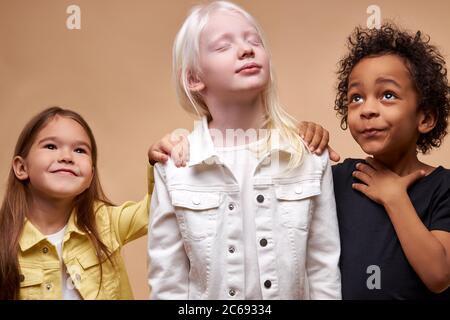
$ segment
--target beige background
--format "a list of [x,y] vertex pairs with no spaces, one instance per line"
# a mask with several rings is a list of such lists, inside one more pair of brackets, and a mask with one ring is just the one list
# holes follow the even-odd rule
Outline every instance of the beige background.
[[[21,129],[30,117],[47,106],[58,105],[69,107],[81,113],[91,125],[99,145],[99,165],[103,186],[112,200],[117,203],[127,200],[139,200],[146,191],[146,152],[149,145],[171,130],[177,128],[191,128],[192,119],[177,105],[171,79],[171,47],[173,39],[189,8],[198,1],[178,0],[155,1],[151,0],[38,0],[0,0],[0,197],[4,194],[6,178],[14,145]],[[368,15],[365,11],[370,4],[379,4],[383,18],[389,18],[412,30],[420,29],[429,34],[447,58],[450,53],[450,2],[445,0],[383,1],[348,0],[344,1],[281,0],[241,0],[236,1],[256,17],[265,31],[273,57],[282,101],[289,112],[297,118],[317,121],[331,131],[332,144],[342,157],[363,156],[348,132],[343,132],[333,110],[336,63],[345,52],[344,44],[346,37],[357,24],[365,25]],[[146,280],[146,239],[140,239],[124,248],[124,254],[136,298],[145,299],[148,295]],[[71,3],[81,6],[81,30],[66,29],[67,8]],[[425,158],[428,163],[450,167],[448,140],[441,148]]]

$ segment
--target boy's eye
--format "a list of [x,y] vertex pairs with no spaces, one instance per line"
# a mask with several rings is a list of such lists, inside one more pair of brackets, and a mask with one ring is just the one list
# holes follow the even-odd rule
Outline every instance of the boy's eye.
[[352,95],[350,99],[350,103],[358,103],[362,102],[363,98],[359,95],[355,94],[356,95]]
[[395,100],[397,98],[395,94],[391,92],[385,92],[383,95],[383,99],[388,100]]
[[52,150],[56,150],[57,148],[55,144],[48,144],[44,145],[44,148],[47,149]]

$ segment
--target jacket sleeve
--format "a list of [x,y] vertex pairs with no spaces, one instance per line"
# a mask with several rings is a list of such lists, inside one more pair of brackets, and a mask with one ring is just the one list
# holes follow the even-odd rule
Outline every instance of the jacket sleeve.
[[328,160],[328,154],[324,153],[321,157],[325,167],[321,183],[321,194],[315,197],[313,201],[312,217],[308,239],[306,270],[308,278],[310,298],[315,300],[318,299],[341,299],[341,282],[340,271],[338,266],[340,255],[340,241],[334,193],[331,167]]
[[150,299],[164,300],[169,299],[184,300],[188,299],[188,285],[189,261],[185,250],[174,207],[172,205],[169,193],[166,184],[163,169],[158,163],[155,167],[155,189],[152,197],[151,208],[152,213],[149,226],[148,249],[148,259],[149,265],[148,282],[150,289]]
[[154,181],[153,168],[150,164],[148,167],[148,192],[141,201],[137,202],[128,201],[119,206],[108,206],[108,208],[111,224],[120,245],[121,246],[146,234],[147,232],[149,216],[149,210],[151,194],[153,190]]

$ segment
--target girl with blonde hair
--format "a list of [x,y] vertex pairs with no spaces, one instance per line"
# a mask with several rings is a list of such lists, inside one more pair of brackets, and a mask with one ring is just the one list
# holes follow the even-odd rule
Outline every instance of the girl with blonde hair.
[[310,153],[299,136],[296,121],[281,108],[276,95],[273,73],[267,46],[260,29],[253,17],[237,5],[223,1],[215,1],[208,4],[194,7],[176,36],[173,53],[173,67],[179,101],[183,108],[199,117],[194,129],[188,136],[190,159],[186,167],[178,168],[172,159],[155,165],[155,187],[151,205],[152,215],[149,228],[149,283],[153,299],[340,299],[341,293],[338,263],[340,251],[338,230],[331,172],[327,152],[320,157]]

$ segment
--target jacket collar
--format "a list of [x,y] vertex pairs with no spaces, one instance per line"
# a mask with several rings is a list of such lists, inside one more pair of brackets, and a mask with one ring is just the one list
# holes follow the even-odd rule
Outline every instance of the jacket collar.
[[191,167],[200,164],[204,162],[208,164],[212,164],[215,160],[217,164],[220,160],[219,156],[215,150],[213,142],[208,128],[208,124],[207,117],[203,116],[199,121],[194,121],[194,129],[188,137],[190,148],[190,160],[187,167]]
[[[24,252],[35,246],[35,245],[48,238],[44,235],[43,235],[26,217],[23,230],[19,241],[19,245],[22,252]],[[73,232],[75,232],[81,235],[85,235],[86,233],[78,228],[75,222],[75,216],[76,216],[74,211],[72,211],[67,226],[64,237],[64,240],[68,239],[70,234]]]
[[[203,116],[200,121],[195,121],[194,125],[194,129],[188,137],[190,148],[190,160],[187,166],[190,167],[204,163],[209,164],[222,164],[223,162],[220,158],[219,154],[216,151],[209,131],[207,117]],[[272,143],[270,149],[263,156],[263,158],[275,152],[292,154],[296,151],[290,144],[281,139],[280,135],[272,132]]]

